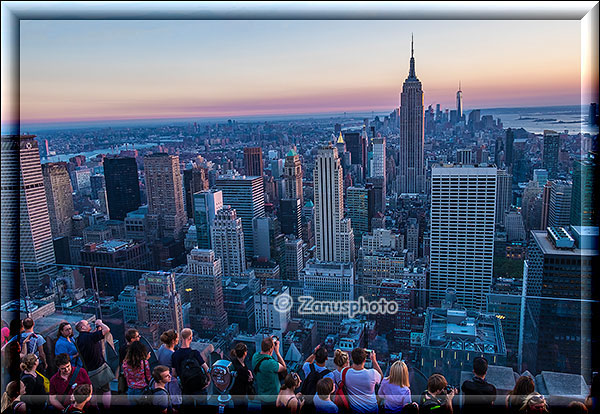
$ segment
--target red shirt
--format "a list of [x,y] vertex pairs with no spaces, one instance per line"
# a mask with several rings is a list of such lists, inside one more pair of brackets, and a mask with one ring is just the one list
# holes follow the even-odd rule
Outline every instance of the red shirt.
[[73,389],[78,385],[87,384],[91,384],[88,374],[84,368],[80,368],[79,372],[74,382],[72,387],[68,389],[69,382],[74,373],[76,368],[72,366],[72,370],[67,380],[63,379],[58,372],[50,378],[49,394],[57,396],[58,401],[65,407],[70,404],[70,400],[69,396],[73,394]]

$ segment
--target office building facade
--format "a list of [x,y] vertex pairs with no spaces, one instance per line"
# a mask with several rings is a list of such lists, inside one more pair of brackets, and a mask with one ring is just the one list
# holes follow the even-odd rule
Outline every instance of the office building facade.
[[496,167],[434,166],[432,170],[430,224],[430,303],[438,303],[443,299],[448,288],[453,288],[457,290],[460,303],[470,309],[485,309],[485,297],[492,283],[497,174]]

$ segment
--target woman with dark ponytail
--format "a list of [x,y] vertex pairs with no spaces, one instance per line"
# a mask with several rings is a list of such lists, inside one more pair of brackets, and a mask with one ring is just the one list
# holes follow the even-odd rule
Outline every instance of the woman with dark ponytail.
[[233,364],[234,369],[236,372],[236,377],[230,393],[234,401],[234,405],[242,410],[248,405],[248,398],[253,399],[255,392],[253,384],[253,376],[251,371],[246,365],[245,360],[247,356],[247,346],[243,343],[237,343],[234,349],[230,353],[230,358]]

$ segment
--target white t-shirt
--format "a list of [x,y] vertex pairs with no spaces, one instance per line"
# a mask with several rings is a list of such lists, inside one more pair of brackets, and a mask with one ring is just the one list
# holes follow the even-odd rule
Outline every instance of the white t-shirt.
[[368,369],[356,370],[351,368],[346,372],[345,379],[345,383],[348,394],[348,399],[353,411],[364,413],[365,412],[377,412],[378,408],[375,392],[375,387],[382,379],[380,374],[374,369]]

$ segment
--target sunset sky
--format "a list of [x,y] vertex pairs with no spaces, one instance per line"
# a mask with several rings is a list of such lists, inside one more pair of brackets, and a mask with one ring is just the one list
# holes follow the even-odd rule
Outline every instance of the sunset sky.
[[580,104],[581,33],[579,21],[413,21],[342,21],[279,21],[205,20],[183,21],[99,21],[29,20],[20,23],[20,101],[22,122],[55,122],[115,119],[208,117],[355,111],[390,111],[397,106],[402,83],[408,74],[411,33],[414,33],[416,71],[425,91],[425,105],[440,103],[443,108],[453,108],[456,90],[461,80],[465,108],[573,105]]

